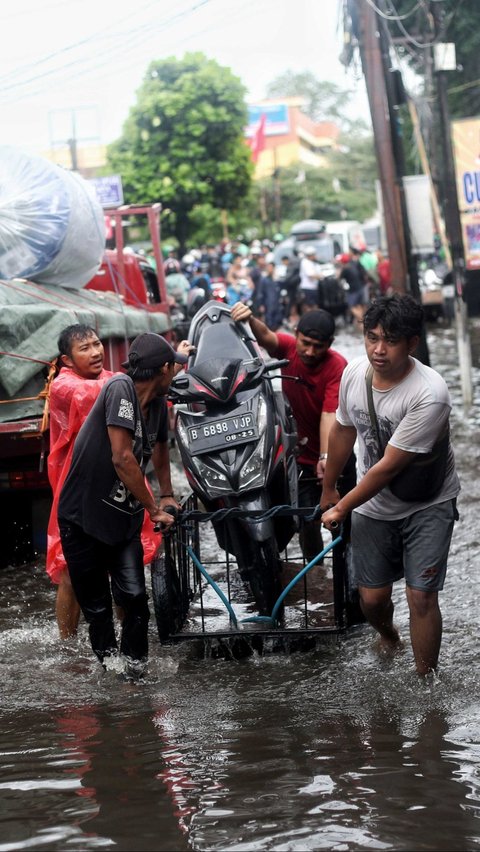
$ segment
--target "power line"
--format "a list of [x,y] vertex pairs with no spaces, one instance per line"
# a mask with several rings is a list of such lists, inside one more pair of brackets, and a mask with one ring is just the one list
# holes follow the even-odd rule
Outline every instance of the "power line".
[[[396,15],[389,15],[381,10],[372,0],[366,0],[367,4],[382,18],[388,21],[394,22],[398,22],[407,19],[412,14],[419,8],[424,5],[423,4],[422,0],[418,0],[418,1],[413,8],[403,15],[399,15],[394,9]],[[392,2],[391,4],[392,8],[394,8]]]
[[[3,92],[27,85],[41,78],[49,77],[59,71],[83,63],[84,59],[75,59],[60,68],[52,68],[35,75],[16,82],[12,82],[8,86],[8,80],[24,73],[33,72],[35,68],[61,56],[79,47],[92,44],[105,39],[120,38],[124,39],[113,51],[123,50],[125,44],[131,45],[133,38],[138,42],[138,37],[143,35],[146,30],[153,31],[158,31],[171,25],[175,22],[194,13],[200,8],[208,4],[212,0],[199,0],[188,8],[157,22],[152,18],[142,24],[130,30],[115,34],[105,34],[105,30],[103,29],[79,41],[52,53],[34,62],[14,70],[0,78]],[[138,9],[121,19],[120,24],[133,16],[138,16]],[[142,7],[145,10],[157,5],[156,2],[151,2]]]

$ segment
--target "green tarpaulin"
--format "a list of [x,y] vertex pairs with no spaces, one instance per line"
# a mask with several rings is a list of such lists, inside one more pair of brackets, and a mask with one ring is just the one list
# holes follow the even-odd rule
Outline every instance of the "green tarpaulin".
[[[0,354],[0,400],[34,396],[43,388],[48,368],[37,361],[51,362],[58,354],[57,341],[60,333],[68,325],[79,322],[91,325],[103,341],[110,339],[130,340],[138,334],[147,331],[164,333],[171,328],[170,319],[166,314],[126,305],[118,295],[112,292],[103,292],[88,290],[74,290],[62,287],[35,284],[26,280],[0,281],[0,352],[6,354]],[[0,404],[0,422],[38,414],[43,411],[43,401]]]

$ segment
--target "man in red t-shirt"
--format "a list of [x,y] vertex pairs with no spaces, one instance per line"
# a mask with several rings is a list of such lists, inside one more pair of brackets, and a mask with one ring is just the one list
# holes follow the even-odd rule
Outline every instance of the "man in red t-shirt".
[[[299,477],[299,506],[315,506],[319,503],[327,454],[328,438],[338,404],[338,392],[341,376],[348,362],[341,354],[331,349],[335,330],[335,319],[325,310],[312,310],[303,314],[298,323],[295,336],[270,330],[262,321],[254,317],[247,305],[238,303],[231,310],[233,320],[248,322],[259,344],[273,357],[288,358],[290,364],[282,368],[282,389],[290,404],[297,424],[299,447],[297,462]],[[316,522],[304,524],[300,537],[303,552],[308,562],[323,549],[320,523]],[[355,458],[353,454],[343,473],[343,483],[339,483],[339,488],[346,491],[355,485]]]

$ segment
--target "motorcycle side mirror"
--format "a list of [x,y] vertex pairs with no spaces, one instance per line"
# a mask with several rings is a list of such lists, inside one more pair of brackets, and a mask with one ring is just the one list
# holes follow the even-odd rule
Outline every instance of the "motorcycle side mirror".
[[174,390],[175,388],[184,389],[189,387],[189,378],[185,376],[183,377],[174,378],[171,383],[171,386]]

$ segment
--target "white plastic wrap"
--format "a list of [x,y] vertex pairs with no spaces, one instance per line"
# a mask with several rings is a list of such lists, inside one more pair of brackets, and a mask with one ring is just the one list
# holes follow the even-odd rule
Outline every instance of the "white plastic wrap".
[[0,279],[27,278],[35,282],[81,289],[95,274],[102,260],[105,244],[105,230],[103,210],[89,184],[81,177],[37,156],[30,155],[15,147],[0,145]]

